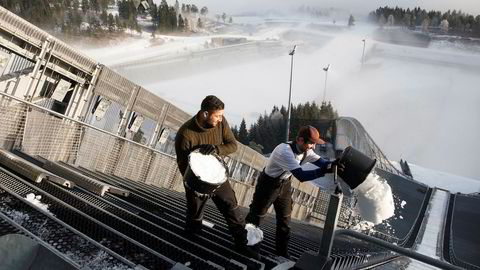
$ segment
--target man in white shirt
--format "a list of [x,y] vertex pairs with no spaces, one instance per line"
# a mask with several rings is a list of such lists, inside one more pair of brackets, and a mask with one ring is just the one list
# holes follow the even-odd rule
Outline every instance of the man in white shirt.
[[[290,230],[289,223],[291,219],[292,204],[291,191],[291,179],[292,175],[302,182],[312,180],[323,176],[327,173],[331,173],[332,162],[322,158],[313,151],[316,144],[322,144],[326,143],[320,137],[318,130],[311,126],[305,126],[300,128],[296,138],[295,142],[283,143],[279,144],[273,151],[269,158],[266,166],[258,179],[249,212],[246,218],[246,223],[251,223],[258,226],[272,204],[274,205],[277,223],[276,232],[276,254],[288,258],[288,244],[290,237]],[[317,169],[305,171],[300,166],[308,162],[317,166]]]

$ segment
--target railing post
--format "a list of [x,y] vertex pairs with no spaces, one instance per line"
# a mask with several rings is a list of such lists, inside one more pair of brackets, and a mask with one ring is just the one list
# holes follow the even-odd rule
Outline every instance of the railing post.
[[163,106],[161,113],[158,116],[156,127],[149,144],[149,147],[154,148],[159,138],[159,134],[162,129],[168,111],[169,105],[168,103],[165,103]]
[[[31,79],[28,85],[27,90],[25,94],[25,100],[30,101],[32,101],[34,95],[30,96],[30,93],[36,79],[40,80],[42,78],[37,78],[37,74],[40,68],[42,63],[45,59],[44,58],[49,48],[50,40],[48,39],[42,43],[41,53],[36,57],[36,62],[33,70],[31,73]],[[45,67],[46,69],[46,63],[45,65],[44,69]]]
[[85,87],[83,85],[82,89],[82,93],[73,113],[72,118],[76,118],[74,117],[75,115],[77,110],[80,105],[82,99],[83,99],[83,103],[81,108],[81,112],[77,119],[83,122],[87,122],[88,121],[87,117],[92,104],[92,103],[94,96],[94,90],[101,71],[102,71],[102,66],[98,64],[97,64],[93,73],[92,78],[89,83],[86,92],[83,91]]
[[336,183],[337,187],[334,193],[330,197],[327,213],[320,245],[319,253],[309,252],[305,252],[295,264],[294,269],[305,270],[315,269],[326,270],[331,268],[333,260],[330,256],[334,238],[334,235],[337,224],[343,197],[343,193],[337,180],[337,167],[334,165],[334,182]]
[[130,97],[126,107],[125,113],[123,115],[117,131],[117,135],[124,137],[126,133],[127,125],[127,123],[129,116],[136,101],[140,89],[139,85],[133,89],[133,90]]

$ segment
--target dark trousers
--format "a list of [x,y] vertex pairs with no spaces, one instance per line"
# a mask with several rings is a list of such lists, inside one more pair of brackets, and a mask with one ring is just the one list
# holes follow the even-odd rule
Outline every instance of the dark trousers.
[[251,223],[259,226],[262,219],[267,213],[269,208],[273,203],[276,215],[276,251],[278,255],[284,256],[288,254],[288,244],[290,237],[290,228],[289,224],[291,219],[292,206],[291,191],[291,182],[290,178],[285,180],[270,177],[263,172],[262,172],[258,179],[249,212],[246,218],[246,223]]
[[[245,229],[245,222],[240,211],[235,194],[228,180],[226,181],[211,195],[211,198],[220,212],[224,217],[236,245],[245,245],[247,242],[247,233]],[[200,233],[202,226],[203,213],[206,203],[210,196],[199,196],[193,191],[187,187],[185,187],[185,191],[187,202],[186,222],[185,229],[187,233]]]

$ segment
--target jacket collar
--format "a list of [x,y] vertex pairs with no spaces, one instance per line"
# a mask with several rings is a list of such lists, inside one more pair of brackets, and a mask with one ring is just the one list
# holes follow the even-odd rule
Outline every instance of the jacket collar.
[[200,110],[193,118],[196,128],[201,131],[204,132],[211,130],[213,128],[205,128],[199,124],[198,118],[200,113]]
[[294,154],[297,155],[304,154],[302,153],[298,150],[298,147],[295,141],[292,141],[288,143],[290,146]]

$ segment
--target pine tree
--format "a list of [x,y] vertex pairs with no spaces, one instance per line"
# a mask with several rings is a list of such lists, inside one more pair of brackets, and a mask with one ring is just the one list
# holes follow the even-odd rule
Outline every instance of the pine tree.
[[72,8],[76,11],[78,11],[78,10],[80,6],[79,0],[73,0],[72,4]]
[[86,13],[89,9],[90,11],[90,7],[89,0],[82,0],[81,4],[83,13]]
[[169,7],[168,11],[170,31],[176,31],[178,28],[177,22],[178,24],[176,13],[174,7]]
[[348,26],[354,26],[355,24],[355,20],[353,16],[354,15],[350,15],[348,22]]
[[169,30],[171,29],[168,11],[169,9],[168,5],[166,1],[167,0],[162,0],[160,5],[158,9],[158,23],[160,30],[165,31]]
[[245,119],[242,119],[239,129],[238,134],[238,140],[243,144],[248,145],[249,140],[248,139],[248,132],[246,128],[246,124]]
[[199,10],[198,8],[194,3],[191,7],[191,13],[196,14],[200,11]]
[[201,8],[200,13],[201,15],[206,16],[208,13],[208,8],[205,6]]
[[190,31],[190,29],[189,22],[187,18],[185,18],[184,21],[185,27],[185,31]]
[[236,124],[235,126],[231,128],[233,134],[237,141],[239,140],[238,138],[238,134],[239,132]]
[[184,31],[185,29],[185,24],[181,14],[179,14],[178,17],[178,30],[180,31]]
[[150,15],[152,19],[153,28],[156,29],[158,26],[158,9],[156,4],[153,4],[150,9]]
[[180,8],[178,0],[175,0],[174,8],[177,15],[180,11]]
[[253,141],[249,142],[248,146],[254,150],[261,154],[263,154],[264,147],[262,145],[258,144]]
[[103,12],[103,10],[107,10],[108,9],[109,1],[110,0],[98,0],[99,2],[100,8]]
[[124,27],[124,26],[118,14],[116,14],[115,17],[115,24],[118,29],[123,29]]
[[108,14],[107,25],[108,25],[109,31],[113,32],[115,29],[115,19],[113,15],[113,14],[109,13],[111,14]]
[[100,19],[102,20],[102,24],[106,26],[108,26],[108,15],[106,11],[107,10],[103,10],[101,14]]
[[91,9],[97,13],[100,11],[100,4],[98,0],[90,0],[90,5]]

